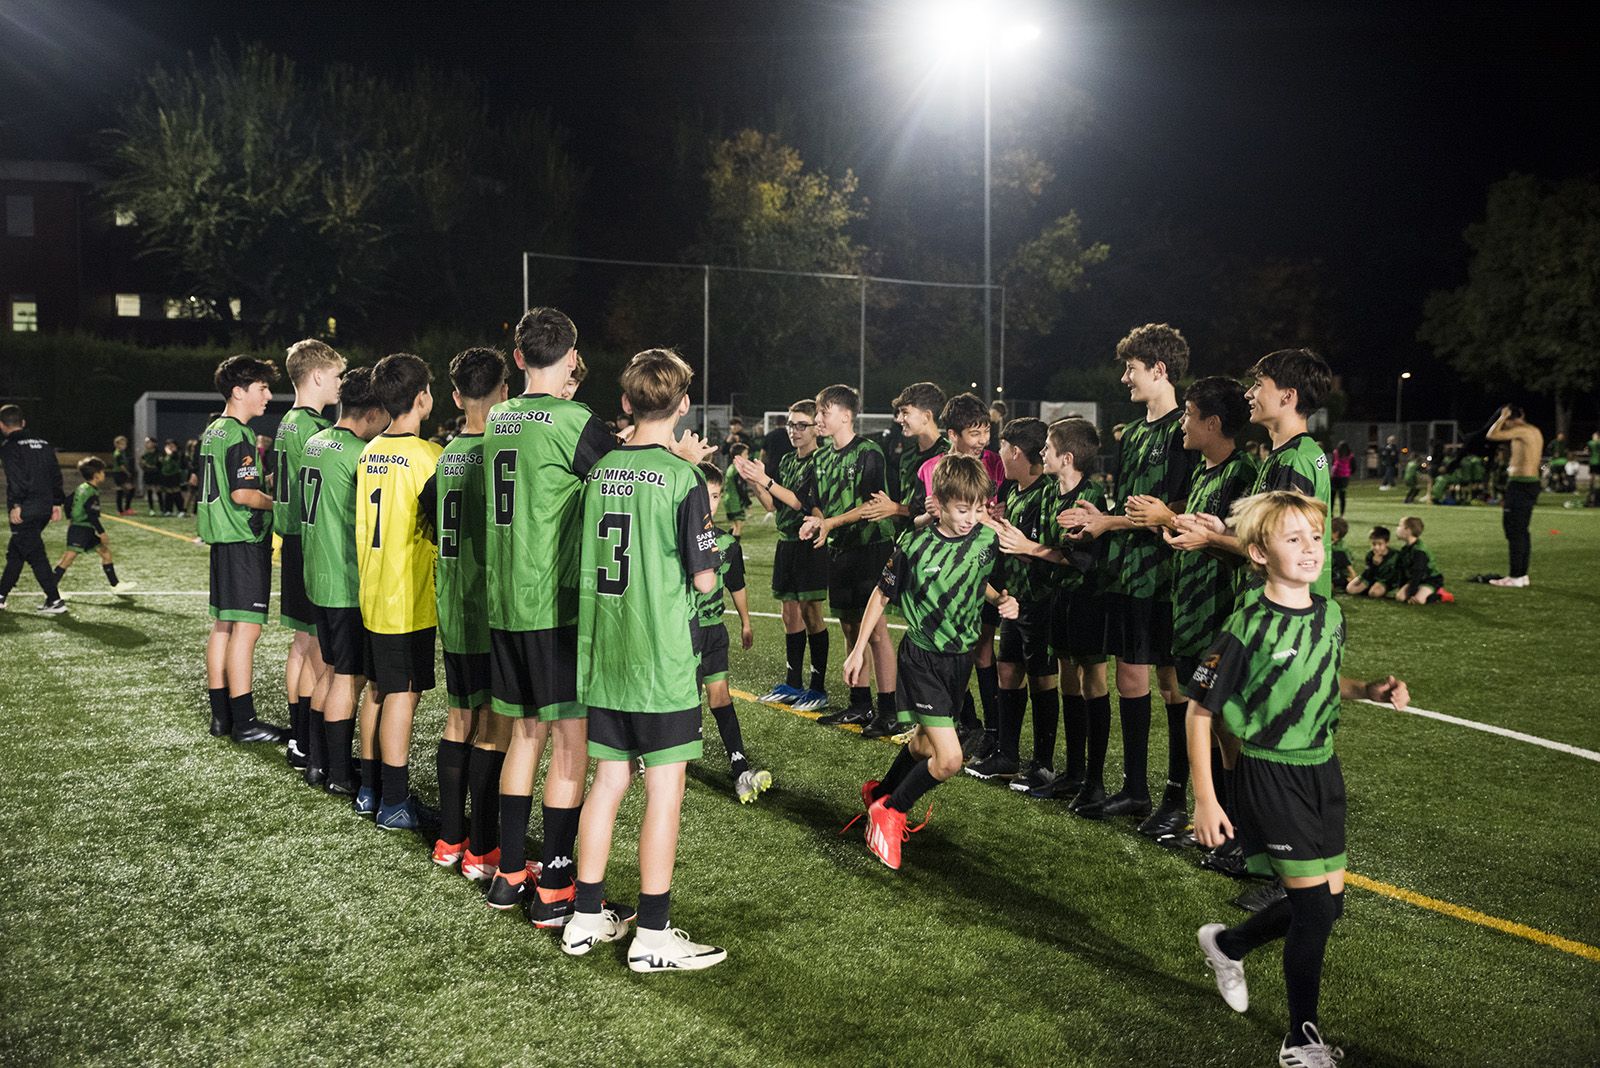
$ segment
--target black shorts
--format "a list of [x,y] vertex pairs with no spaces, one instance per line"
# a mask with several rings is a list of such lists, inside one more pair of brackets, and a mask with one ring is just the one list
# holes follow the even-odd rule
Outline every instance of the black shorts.
[[780,601],[823,601],[829,596],[829,552],[802,541],[779,541],[776,546],[772,576],[772,590],[774,598]]
[[1174,656],[1174,665],[1179,693],[1186,694],[1200,663],[1200,657],[1180,656]]
[[694,628],[694,647],[699,658],[698,680],[703,684],[726,680],[729,672],[729,655],[730,641],[727,626],[720,622],[709,626],[696,624]]
[[78,552],[86,552],[96,550],[101,543],[101,536],[89,525],[69,525],[66,536],[66,544],[68,549]]
[[435,646],[436,628],[431,627],[400,634],[385,634],[368,631],[366,646],[365,675],[380,695],[408,692],[422,693],[435,688]]
[[908,636],[901,639],[897,656],[898,680],[896,694],[897,719],[901,722],[934,727],[953,727],[967,693],[972,664],[971,653],[936,653],[920,648]]
[[445,669],[446,691],[449,707],[461,709],[475,709],[491,701],[491,680],[492,671],[489,652],[467,653],[454,653],[446,650],[443,655]]
[[893,547],[888,541],[859,547],[829,549],[828,574],[828,586],[829,604],[835,615],[848,622],[856,622],[864,612],[872,593],[876,589]]
[[1235,775],[1239,814],[1238,838],[1250,871],[1258,875],[1286,877],[1313,877],[1344,869],[1347,863],[1345,827],[1346,815],[1346,790],[1337,756],[1316,765],[1291,765],[1245,755],[1241,756]]
[[287,535],[282,537],[280,552],[280,625],[286,628],[315,635],[314,610],[304,584],[303,545],[301,535]]
[[1076,591],[1058,591],[1053,607],[1051,631],[1051,642],[1056,656],[1063,660],[1074,660],[1080,663],[1099,663],[1104,661],[1106,653],[1106,627],[1104,594],[1077,589]]
[[313,619],[316,625],[315,633],[322,658],[339,676],[362,676],[366,669],[366,642],[367,634],[359,607],[343,607],[329,608],[313,605]]
[[212,618],[220,621],[266,624],[271,581],[271,545],[266,541],[217,543],[210,545],[209,611]]
[[1105,595],[1106,622],[1105,627],[1105,651],[1126,663],[1138,665],[1170,666],[1172,662],[1172,609],[1169,601],[1150,598],[1136,598],[1125,594],[1109,593]]
[[679,763],[700,759],[703,753],[702,712],[697,708],[661,713],[628,712],[601,708],[588,709],[588,756],[598,760],[626,760],[641,759],[646,767]]
[[120,489],[125,489],[130,487],[133,483],[133,478],[126,471],[117,471],[112,474],[113,481],[115,486]]
[[1039,678],[1057,675],[1057,669],[1051,646],[1052,601],[1021,605],[1017,620],[1002,619],[999,626],[999,640],[997,650],[997,660],[1002,663],[1021,663],[1029,677]]
[[536,716],[542,721],[582,717],[585,713],[577,698],[577,627],[573,625],[532,631],[490,630],[490,687],[494,711],[517,718]]

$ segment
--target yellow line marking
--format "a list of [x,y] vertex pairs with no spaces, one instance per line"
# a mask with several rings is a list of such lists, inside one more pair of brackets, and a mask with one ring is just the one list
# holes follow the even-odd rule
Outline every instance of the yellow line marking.
[[[1518,937],[1596,962],[1600,962],[1600,948],[1454,904],[1347,871],[1345,876],[1347,884],[1480,926]],[[821,712],[801,712],[775,702],[764,702],[749,692],[730,688],[731,696],[813,720],[820,718]]]
[[129,525],[144,530],[179,540],[187,544],[194,544],[190,537],[144,523],[118,516],[104,515],[102,518]]
[[1600,962],[1600,948],[1552,934],[1526,925],[1506,920],[1350,872],[1346,872],[1346,881],[1351,885],[1468,922],[1532,941],[1592,961]]

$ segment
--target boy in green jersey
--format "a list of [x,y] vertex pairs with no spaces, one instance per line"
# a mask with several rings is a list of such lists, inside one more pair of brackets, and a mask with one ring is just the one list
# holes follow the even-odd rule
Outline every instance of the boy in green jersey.
[[169,438],[164,444],[159,463],[158,475],[162,508],[161,514],[165,517],[181,516],[184,510],[181,491],[182,475],[182,459],[177,441]]
[[136,483],[136,462],[129,446],[129,439],[125,436],[119,435],[114,438],[113,456],[110,467],[113,481],[116,488],[116,515],[131,515]]
[[[723,619],[725,614],[724,589],[731,596],[740,621],[742,649],[750,650],[754,641],[747,601],[744,560],[741,544],[731,533],[713,527],[720,559],[715,589],[697,597],[695,635],[700,681],[705,687],[706,699],[729,757],[737,797],[741,803],[751,803],[772,784],[771,773],[750,767],[729,689],[729,633]],[[715,464],[703,463],[698,466],[706,485],[713,516],[724,494],[724,474]],[[735,449],[748,448],[737,443]]]
[[320,724],[314,711],[310,723],[311,746],[305,776],[308,786],[321,784],[330,795],[355,798],[359,782],[351,761],[357,701],[361,702],[361,758],[372,766],[371,780],[376,783],[378,706],[365,678],[366,630],[360,609],[359,568],[355,541],[357,472],[363,450],[391,421],[372,388],[372,368],[351,368],[341,378],[338,423],[313,435],[304,445],[299,472],[304,577],[325,677],[317,686],[324,691]]
[[[448,714],[436,757],[440,802],[440,825],[433,856],[434,863],[446,867],[460,864],[462,873],[477,880],[491,877],[499,862],[499,779],[511,731],[511,719],[490,713],[491,678],[485,570],[484,566],[486,510],[484,435],[489,409],[506,399],[508,370],[504,354],[492,348],[470,348],[458,354],[449,365],[455,405],[465,413],[465,425],[440,456],[435,471],[436,527],[438,542],[435,579],[440,643],[443,647]],[[468,793],[472,800],[470,835],[466,819]]]
[[743,442],[736,442],[728,446],[729,464],[720,474],[719,484],[724,486],[723,500],[727,503],[726,519],[732,536],[736,539],[742,536],[742,530],[747,511],[749,496],[742,480],[737,475],[737,460],[742,457],[748,459],[750,451],[749,445]]
[[285,742],[286,729],[257,719],[253,696],[253,655],[267,616],[271,577],[271,498],[265,491],[265,475],[249,421],[265,413],[278,372],[274,363],[239,354],[220,362],[215,374],[215,386],[226,401],[222,416],[208,425],[201,438],[201,488],[197,519],[198,536],[210,547],[209,612],[214,621],[206,646],[207,681],[211,710],[210,731],[215,736],[230,735],[235,742]]
[[[1255,460],[1236,448],[1236,438],[1247,424],[1249,412],[1242,385],[1232,378],[1214,377],[1200,379],[1186,390],[1181,427],[1184,448],[1199,453],[1203,462],[1194,469],[1183,513],[1176,513],[1154,496],[1135,497],[1126,503],[1127,514],[1143,526],[1158,528],[1174,553],[1172,582],[1172,655],[1180,686],[1191,678],[1200,658],[1215,637],[1234,605],[1239,557],[1212,548],[1210,532],[1192,525],[1185,530],[1177,526],[1178,515],[1209,515],[1225,519],[1234,501],[1248,494],[1257,476]],[[1169,732],[1169,769],[1162,804],[1139,827],[1140,832],[1157,840],[1174,837],[1188,824],[1186,796],[1188,773],[1186,738],[1182,726],[1187,703],[1177,704],[1177,730]]]
[[1414,503],[1419,497],[1421,493],[1420,485],[1422,461],[1419,456],[1413,455],[1406,462],[1404,470],[1404,479],[1407,490],[1405,504]]
[[1065,768],[1049,782],[1027,790],[1030,798],[1066,800],[1074,806],[1104,801],[1103,776],[1110,729],[1110,710],[1104,654],[1105,629],[1103,544],[1095,540],[1073,542],[1063,524],[1077,522],[1074,506],[1081,498],[1102,511],[1106,501],[1103,485],[1085,473],[1099,451],[1099,434],[1092,423],[1076,416],[1051,423],[1042,454],[1043,471],[1054,481],[1054,500],[1036,542],[1014,527],[997,527],[1003,552],[1040,558],[1056,565],[1054,598],[1051,607],[1050,644],[1058,665],[1066,756]]
[[1346,542],[1349,530],[1348,521],[1341,515],[1329,521],[1332,538],[1329,550],[1333,558],[1333,592],[1336,596],[1347,591],[1348,584],[1355,576]]
[[703,970],[724,960],[725,949],[694,943],[670,925],[670,897],[688,761],[698,759],[703,749],[697,676],[695,597],[715,591],[720,561],[708,492],[697,468],[669,452],[674,425],[687,411],[691,369],[674,351],[653,348],[635,355],[620,376],[624,406],[636,422],[630,444],[615,449],[590,471],[583,493],[577,666],[579,699],[588,709],[588,755],[599,762],[581,818],[575,912],[562,935],[563,951],[576,956],[625,936],[633,910],[605,902],[604,882],[618,809],[632,781],[635,762],[643,763],[646,798],[639,839],[640,891],[637,932],[626,954],[631,971]]
[[[818,452],[815,462],[815,498],[807,502],[811,515],[802,522],[799,537],[829,550],[829,603],[840,623],[847,645],[855,643],[867,601],[892,548],[888,521],[865,519],[874,495],[887,488],[887,463],[879,444],[856,433],[855,422],[860,403],[856,390],[846,385],[832,385],[816,395],[818,434],[832,443]],[[878,733],[893,732],[896,657],[881,616],[876,629],[868,635],[873,652],[878,691],[877,717],[873,714],[870,689],[864,685],[853,686],[847,709],[818,719],[825,725],[873,726]]]
[[154,437],[147,437],[144,442],[144,446],[138,460],[140,475],[147,502],[148,514],[154,516],[158,514],[156,496],[159,490],[161,454],[160,446]]
[[870,851],[892,870],[900,867],[902,841],[908,836],[907,814],[918,799],[962,770],[962,749],[955,726],[972,667],[970,653],[978,637],[981,604],[994,605],[1002,619],[1016,619],[1019,608],[1014,598],[995,591],[989,581],[998,557],[998,539],[993,529],[982,522],[995,487],[983,465],[973,457],[946,456],[934,473],[933,491],[941,503],[937,523],[902,534],[868,602],[860,635],[844,664],[845,682],[854,686],[865,674],[870,635],[891,599],[899,603],[908,628],[898,650],[903,684],[897,695],[899,722],[916,727],[881,780],[869,780],[860,788],[867,818],[866,839]]
[[[1328,504],[1294,491],[1272,491],[1239,501],[1233,512],[1232,525],[1253,569],[1264,575],[1265,585],[1247,592],[1206,654],[1189,685],[1188,736],[1195,781],[1194,835],[1210,848],[1237,834],[1252,872],[1279,877],[1288,894],[1233,928],[1211,923],[1199,928],[1198,940],[1226,1004],[1241,1013],[1249,1006],[1242,960],[1247,953],[1277,939],[1285,939],[1283,963],[1291,1025],[1279,1051],[1281,1065],[1331,1067],[1341,1054],[1325,1044],[1318,1030],[1318,994],[1327,939],[1342,910],[1346,863],[1344,783],[1333,745],[1342,699],[1386,702],[1401,710],[1409,701],[1406,685],[1392,676],[1370,683],[1340,677],[1345,628],[1338,604],[1312,591],[1325,572],[1323,533]],[[1238,822],[1234,822],[1219,803],[1211,778],[1209,758],[1214,729],[1236,738],[1243,748],[1236,773]]]
[[332,424],[322,414],[325,407],[337,403],[345,360],[330,346],[320,340],[306,339],[288,347],[284,368],[295,390],[294,406],[281,418],[272,443],[273,530],[280,538],[280,625],[293,632],[285,665],[285,691],[291,716],[287,760],[291,767],[307,770],[322,763],[311,758],[310,746],[320,743],[321,730],[312,728],[313,716],[321,717],[327,690],[318,684],[332,681],[321,658],[304,578],[299,468],[307,440]]
[[[789,406],[785,434],[793,448],[779,457],[775,471],[746,457],[735,460],[736,469],[763,504],[774,515],[777,537],[772,574],[772,594],[780,603],[786,643],[786,679],[760,696],[762,701],[785,704],[797,711],[810,712],[827,707],[826,674],[830,636],[821,607],[828,594],[828,551],[798,536],[808,510],[804,502],[814,497],[815,461],[819,450],[815,401],[807,398]],[[808,685],[802,685],[804,662],[809,645],[811,669]]]
[[[926,495],[919,492],[918,472],[929,461],[949,451],[950,442],[940,424],[940,414],[948,400],[945,393],[936,383],[918,382],[905,387],[892,401],[896,421],[906,442],[899,455],[896,484],[893,494],[887,490],[876,493],[864,516],[870,520],[895,519],[898,530],[906,530],[923,510]],[[913,512],[914,497],[918,511]]]
[[575,358],[575,363],[569,374],[566,384],[559,395],[564,399],[569,400],[574,399],[576,392],[587,377],[588,371],[587,366],[580,353]]
[[1395,575],[1393,597],[1397,602],[1421,605],[1443,600],[1454,600],[1443,588],[1444,578],[1435,559],[1421,541],[1425,523],[1420,517],[1408,516],[1401,519],[1398,527],[1402,545],[1395,562]]
[[134,589],[134,583],[119,579],[116,573],[108,538],[102,522],[98,489],[106,479],[106,463],[97,457],[90,456],[80,461],[77,466],[83,481],[75,491],[67,506],[68,528],[66,538],[67,548],[54,571],[57,586],[79,553],[93,550],[99,555],[105,577],[115,593],[128,593]]
[[[996,752],[965,767],[968,775],[985,780],[1000,779],[1021,792],[1043,787],[1054,781],[1054,752],[1058,728],[1057,668],[1050,643],[1056,568],[1049,562],[1018,554],[1004,554],[994,583],[1019,603],[1017,618],[1000,622],[998,649],[998,700],[999,726]],[[1044,475],[1042,454],[1047,445],[1048,427],[1041,420],[1025,417],[1011,420],[1002,428],[1000,454],[1006,481],[998,503],[1003,515],[995,522],[999,530],[1013,529],[1031,543],[1041,542],[1046,524],[1054,524],[1057,510],[1054,480]],[[1020,734],[1030,695],[1033,709],[1033,751],[1027,767],[1019,766]]]
[[[1183,736],[1183,703],[1172,658],[1172,551],[1155,525],[1141,526],[1126,509],[1131,498],[1154,497],[1174,512],[1181,510],[1197,455],[1183,448],[1175,383],[1188,370],[1189,345],[1178,330],[1165,323],[1138,326],[1118,343],[1116,358],[1124,364],[1122,379],[1132,401],[1145,405],[1145,416],[1126,425],[1119,446],[1115,486],[1105,514],[1080,499],[1075,506],[1080,537],[1107,537],[1106,566],[1110,576],[1107,598],[1107,651],[1115,656],[1123,751],[1124,787],[1099,805],[1085,803],[1074,810],[1087,818],[1152,815],[1147,772],[1151,709],[1150,667],[1154,666],[1167,717],[1169,752]],[[1183,792],[1169,787],[1162,809],[1183,805]]]
[[1393,587],[1395,582],[1397,554],[1391,550],[1391,531],[1385,526],[1374,526],[1369,535],[1369,551],[1366,555],[1364,568],[1361,574],[1348,581],[1345,590],[1349,595],[1364,596],[1382,599]]

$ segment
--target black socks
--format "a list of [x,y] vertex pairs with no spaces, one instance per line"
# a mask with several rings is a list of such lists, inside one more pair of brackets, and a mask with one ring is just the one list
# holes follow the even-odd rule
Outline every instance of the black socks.
[[235,732],[242,730],[251,726],[256,722],[256,713],[253,697],[253,691],[238,695],[232,695],[228,698],[231,714],[232,726]]
[[829,655],[829,633],[826,628],[816,633],[809,634],[808,639],[812,669],[811,668],[810,688],[820,692],[826,689],[827,666]]
[[327,770],[327,756],[326,737],[323,712],[308,706],[307,721],[307,736],[305,740],[305,751],[309,768]]
[[382,806],[394,806],[405,802],[409,797],[409,765],[390,765],[385,762],[381,764],[381,781],[382,785],[381,802]]
[[876,710],[878,716],[887,718],[892,721],[896,719],[896,692],[892,690],[888,691],[880,690],[877,695],[877,703]]
[[871,690],[867,687],[851,687],[849,691],[850,695],[849,708],[859,710],[871,710]]
[[329,784],[354,785],[354,768],[352,762],[352,745],[356,721],[354,717],[341,721],[324,721],[325,758]]
[[471,852],[480,856],[490,853],[499,843],[500,817],[499,779],[504,760],[504,753],[482,748],[473,748],[468,756],[467,777],[471,806],[469,839]]
[[109,584],[113,587],[117,585],[119,580],[117,578],[114,564],[103,564],[102,569]]
[[374,758],[362,758],[360,762],[361,778],[361,788],[372,792],[376,798],[381,796],[381,760]]
[[1103,785],[1105,765],[1109,742],[1111,712],[1109,694],[1086,699],[1087,727],[1085,780],[1088,784]]
[[992,664],[988,666],[976,666],[977,687],[985,729],[992,731],[998,731],[1000,727],[997,717],[998,672],[996,666]]
[[500,795],[500,845],[502,855],[499,867],[502,872],[519,872],[526,868],[526,836],[531,816],[532,798],[527,795]]
[[902,782],[918,762],[918,758],[911,753],[909,747],[902,746],[899,750],[889,769],[873,792],[874,800],[892,793]]
[[1147,798],[1149,793],[1147,764],[1149,733],[1151,717],[1151,698],[1149,692],[1138,696],[1119,696],[1119,712],[1122,734],[1124,780],[1123,791],[1134,798]]
[[1033,709],[1033,748],[1032,759],[1044,768],[1054,769],[1054,753],[1058,732],[1058,690],[1053,689],[1032,691],[1031,698]]
[[1166,704],[1168,757],[1168,789],[1182,792],[1187,785],[1189,772],[1186,725],[1188,702],[1184,701]]
[[1285,936],[1290,926],[1292,912],[1290,902],[1286,899],[1278,899],[1270,905],[1251,915],[1239,924],[1218,933],[1216,940],[1218,948],[1232,960],[1241,960],[1250,952]]
[[886,802],[887,806],[893,808],[902,813],[908,813],[917,800],[939,784],[929,769],[930,762],[924,759],[917,762],[894,789]]
[[1302,889],[1287,889],[1287,899],[1293,913],[1285,937],[1283,964],[1290,1021],[1289,1045],[1305,1044],[1304,1024],[1317,1024],[1321,976],[1327,940],[1342,907],[1342,894],[1336,897],[1330,893],[1327,884]]
[[998,714],[998,742],[1000,754],[1014,761],[1019,759],[1020,734],[1027,705],[1027,691],[1023,689],[1000,689],[997,696]]
[[599,882],[589,883],[581,881],[575,882],[575,913],[594,914],[601,912],[604,901],[605,885],[603,880]]
[[806,634],[804,630],[794,633],[786,633],[785,638],[786,662],[786,685],[796,689],[801,687],[803,663],[806,645]]
[[467,791],[466,768],[469,747],[467,743],[441,739],[437,747],[436,762],[440,805],[439,812],[440,825],[438,835],[440,840],[452,844],[462,842],[467,836],[465,821]]
[[545,890],[559,890],[571,885],[576,878],[573,857],[582,805],[570,808],[555,808],[545,804],[543,811],[542,871],[538,885]]
[[670,914],[670,891],[659,894],[640,894],[637,918],[637,928],[655,931],[667,930]]
[[732,774],[736,777],[748,769],[748,763],[745,753],[740,727],[732,703],[710,709],[725,748],[728,752]]
[[208,689],[208,695],[211,718],[215,727],[221,730],[231,730],[231,713],[226,687]]
[[1085,699],[1081,694],[1061,694],[1060,698],[1066,758],[1064,773],[1069,781],[1080,781],[1084,778],[1085,772],[1088,725],[1088,711]]
[[66,568],[57,565],[53,570],[53,576],[58,586],[66,572]]

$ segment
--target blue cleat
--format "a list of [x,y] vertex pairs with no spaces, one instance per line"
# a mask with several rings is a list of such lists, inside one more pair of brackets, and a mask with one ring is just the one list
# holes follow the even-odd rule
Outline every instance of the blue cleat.
[[359,788],[352,803],[352,808],[356,815],[367,818],[374,818],[379,810],[378,794],[375,789],[363,786]]
[[421,827],[426,820],[437,815],[433,811],[425,806],[412,795],[399,804],[381,806],[376,813],[376,823],[379,829],[390,830],[415,830]]
[[825,692],[818,690],[806,690],[799,693],[797,697],[790,703],[790,707],[796,711],[808,712],[820,710],[828,706],[828,698]]
[[761,696],[759,700],[769,703],[790,704],[801,695],[801,691],[786,684],[778,684]]

